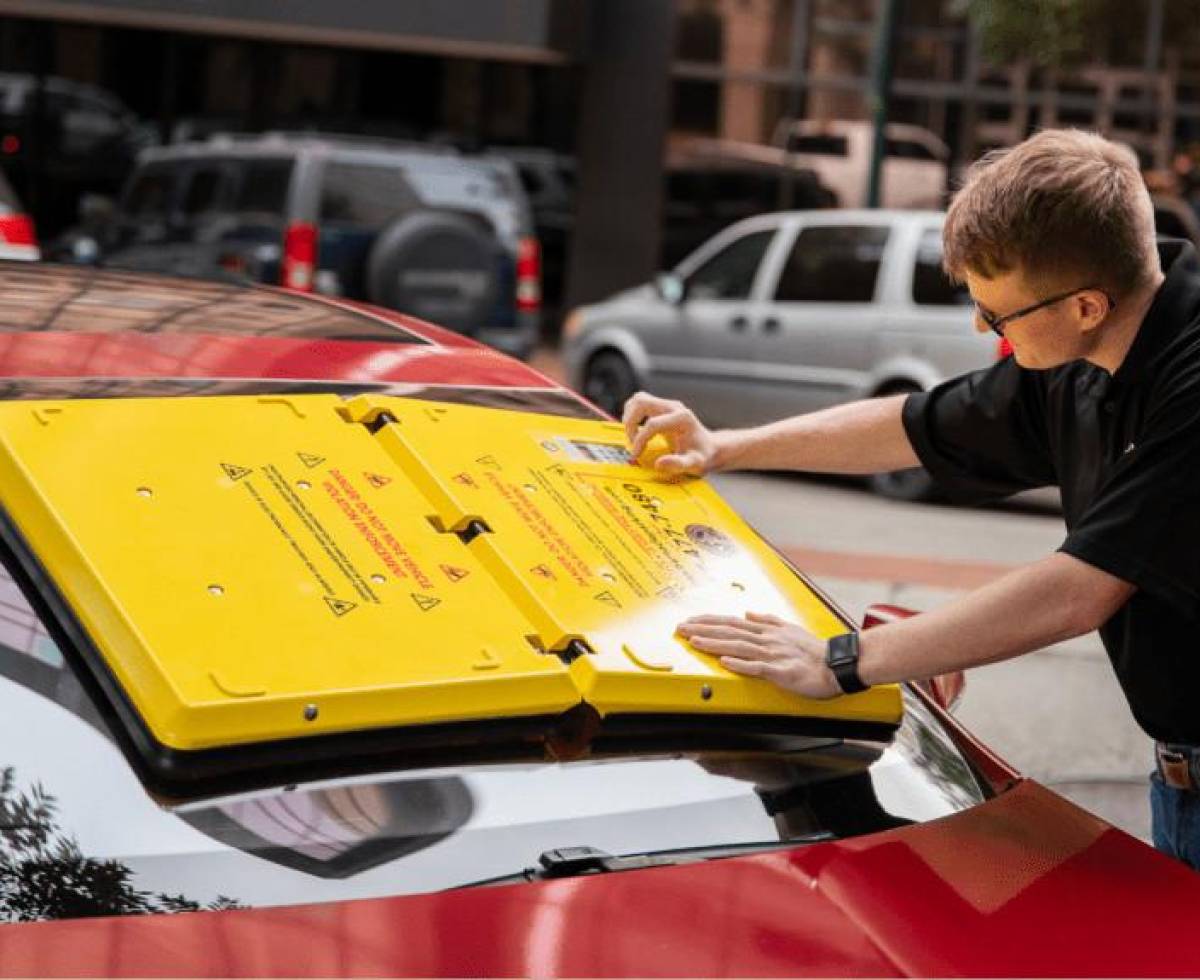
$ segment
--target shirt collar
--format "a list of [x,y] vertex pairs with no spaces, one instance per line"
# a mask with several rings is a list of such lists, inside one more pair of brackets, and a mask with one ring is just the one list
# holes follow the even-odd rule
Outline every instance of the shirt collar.
[[1190,242],[1173,240],[1159,242],[1158,246],[1161,268],[1166,275],[1145,315],[1129,350],[1113,376],[1114,381],[1124,384],[1136,381],[1165,343],[1172,325],[1178,330],[1184,317],[1190,316],[1189,294],[1194,293],[1200,274],[1200,261],[1195,248]]

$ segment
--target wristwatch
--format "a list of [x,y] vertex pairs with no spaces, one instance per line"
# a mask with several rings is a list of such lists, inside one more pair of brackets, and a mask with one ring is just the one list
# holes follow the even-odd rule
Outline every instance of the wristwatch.
[[827,645],[826,663],[834,675],[843,693],[852,694],[866,690],[868,686],[862,682],[857,671],[860,651],[858,633],[850,632],[829,638]]

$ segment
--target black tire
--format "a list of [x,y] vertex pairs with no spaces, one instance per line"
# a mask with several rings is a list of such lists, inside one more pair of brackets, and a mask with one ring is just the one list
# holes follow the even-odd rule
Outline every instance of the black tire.
[[425,210],[405,216],[383,230],[375,240],[368,258],[366,279],[368,299],[375,304],[406,313],[462,333],[473,333],[490,320],[499,298],[498,276],[502,267],[500,247],[493,237],[466,216]]
[[614,418],[620,418],[625,402],[640,388],[632,366],[624,355],[615,350],[608,349],[597,353],[588,362],[584,373],[582,394]]
[[[926,469],[921,467],[874,474],[867,478],[868,485],[873,492],[890,499],[909,502],[926,502],[938,499],[938,494],[935,482]],[[912,384],[895,384],[878,393],[878,397],[882,397],[913,393],[922,389]]]

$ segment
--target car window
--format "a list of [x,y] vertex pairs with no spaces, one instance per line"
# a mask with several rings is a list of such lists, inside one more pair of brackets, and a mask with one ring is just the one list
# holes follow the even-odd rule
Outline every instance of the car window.
[[886,138],[885,143],[885,155],[889,157],[904,159],[932,161],[937,161],[937,157],[926,146],[919,142],[911,140],[891,138]]
[[942,239],[940,230],[928,230],[921,234],[914,262],[912,292],[913,302],[920,305],[940,305],[947,306],[966,305],[970,303],[970,298],[965,286],[954,284],[944,272],[942,264]]
[[398,167],[332,162],[326,167],[322,189],[320,212],[322,222],[344,223],[378,231],[402,213],[419,205],[419,200],[402,170]]
[[789,141],[789,148],[791,152],[816,155],[835,156],[848,156],[848,139],[844,136],[825,134],[809,134],[807,135],[793,135]]
[[226,192],[228,184],[226,172],[217,166],[204,166],[191,171],[186,180],[181,207],[184,215],[190,217],[221,210],[226,201]]
[[769,245],[775,234],[775,229],[749,233],[738,239],[709,259],[688,277],[688,294],[691,299],[724,300],[745,299],[749,297],[757,271]]
[[819,226],[802,229],[797,237],[777,285],[775,299],[781,302],[866,303],[873,301],[882,256],[889,234],[889,228],[872,225],[868,226]]
[[239,161],[237,167],[239,182],[234,208],[237,213],[282,216],[285,212],[288,192],[294,165],[292,160],[284,158],[274,159],[256,159]]
[[123,210],[128,216],[136,217],[159,216],[165,215],[169,206],[175,179],[175,169],[167,166],[149,166],[140,171],[135,177],[126,194]]
[[59,647],[24,594],[0,566],[0,739],[7,749],[0,767],[0,868],[21,868],[0,890],[0,921],[294,904],[297,894],[310,902],[425,893],[519,874],[552,848],[587,845],[618,855],[710,849],[714,858],[739,847],[777,847],[870,834],[943,817],[982,802],[985,794],[949,735],[920,699],[906,690],[903,723],[889,742],[859,741],[826,732],[779,751],[767,748],[608,751],[573,763],[548,761],[539,755],[350,775],[306,785],[276,786],[226,797],[164,800],[146,791],[110,733],[97,685],[77,679],[78,656]]

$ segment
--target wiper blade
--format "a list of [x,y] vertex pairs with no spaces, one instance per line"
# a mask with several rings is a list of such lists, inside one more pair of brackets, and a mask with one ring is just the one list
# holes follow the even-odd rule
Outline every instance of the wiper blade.
[[539,867],[530,867],[516,873],[465,884],[457,887],[476,887],[530,881],[557,879],[693,863],[719,858],[772,850],[837,839],[829,830],[782,840],[715,845],[623,855],[616,855],[588,846],[565,847],[548,850],[538,856]]

